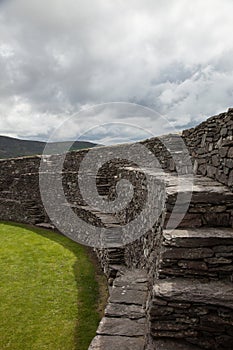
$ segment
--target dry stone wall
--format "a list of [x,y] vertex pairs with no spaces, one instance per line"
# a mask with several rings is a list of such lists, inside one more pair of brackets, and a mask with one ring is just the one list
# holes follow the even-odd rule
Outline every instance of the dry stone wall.
[[210,118],[196,127],[188,130],[183,131],[183,138],[189,150],[194,162],[194,171],[199,174],[213,178],[233,189],[233,108],[230,108],[227,112]]
[[[117,246],[110,249],[97,249],[96,252],[111,285],[124,264],[126,269],[140,269],[147,273],[149,289],[147,304],[147,320],[150,319],[148,344],[166,338],[185,338],[186,342],[196,344],[202,348],[217,349],[224,343],[226,348],[232,341],[232,300],[227,304],[205,306],[205,296],[208,291],[207,287],[202,290],[202,302],[197,300],[191,303],[176,294],[180,287],[171,282],[173,294],[167,292],[166,281],[170,279],[181,278],[187,281],[191,279],[200,282],[227,283],[230,291],[233,273],[233,242],[232,238],[233,216],[233,109],[211,118],[194,128],[182,132],[182,138],[188,149],[192,160],[192,165],[188,165],[188,153],[185,160],[179,157],[182,147],[180,143],[180,135],[169,135],[144,141],[141,143],[155,155],[160,165],[153,171],[146,169],[140,169],[132,162],[116,159],[106,163],[99,170],[96,181],[99,195],[111,201],[116,198],[116,185],[120,179],[129,180],[134,189],[134,195],[127,208],[108,216],[89,207],[83,199],[77,183],[77,176],[82,161],[87,154],[88,150],[67,153],[62,174],[56,174],[57,169],[53,165],[53,160],[60,155],[48,156],[49,171],[57,182],[57,176],[62,176],[63,186],[66,198],[74,212],[86,222],[98,227],[114,227],[128,224],[141,214],[148,199],[147,182],[151,181],[155,184],[153,193],[159,213],[153,220],[153,226],[139,237],[136,224],[129,233],[132,242],[122,247]],[[0,220],[34,224],[52,224],[44,209],[39,188],[39,172],[41,156],[34,156],[0,161]],[[173,236],[169,238],[166,227],[177,197],[176,179],[178,174],[184,177],[192,171],[196,174],[192,197],[187,212]],[[195,293],[188,282],[184,284],[192,299]],[[117,147],[104,148],[113,154]],[[56,194],[51,193],[51,201],[55,204]],[[143,218],[145,222],[151,217],[145,213]],[[94,151],[97,158],[100,151],[97,147]],[[124,146],[128,154],[132,146]],[[214,323],[220,325],[216,333]],[[218,227],[218,231],[214,232],[213,227]],[[183,194],[186,190],[184,185]],[[159,286],[156,290],[155,285]]]
[[[212,282],[212,283],[194,280],[188,284],[184,279],[168,280],[158,280],[153,291],[155,296],[152,301],[150,312],[151,314],[151,333],[154,338],[165,339],[181,339],[189,344],[197,344],[199,349],[207,349],[212,350],[223,349],[232,350],[233,336],[233,314],[232,303],[233,287],[232,283]],[[186,349],[189,349],[188,344]]]

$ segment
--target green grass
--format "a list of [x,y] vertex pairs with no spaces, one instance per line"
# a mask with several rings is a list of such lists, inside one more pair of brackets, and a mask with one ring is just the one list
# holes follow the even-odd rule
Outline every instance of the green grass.
[[[100,291],[104,291],[105,281],[97,272],[86,248],[77,244],[65,237],[54,232],[15,224],[0,223],[0,349],[21,350],[86,350],[94,335],[100,319],[100,315],[98,311],[100,299]],[[96,277],[98,275],[99,285]]]

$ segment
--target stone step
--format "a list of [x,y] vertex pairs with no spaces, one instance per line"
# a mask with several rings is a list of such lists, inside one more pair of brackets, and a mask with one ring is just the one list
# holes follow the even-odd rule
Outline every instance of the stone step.
[[[167,224],[176,203],[176,206],[176,213],[173,212],[173,220],[170,221],[170,227],[179,215],[184,212],[185,215],[178,227],[197,227],[206,226],[229,227],[233,227],[233,194],[229,189],[229,188],[209,178],[196,175],[194,178],[193,186],[190,191],[187,178],[185,176],[180,180],[183,184],[180,190],[179,194],[182,198],[181,203],[177,203],[176,202],[177,198],[178,180],[175,176],[168,175],[166,182],[167,202],[166,200],[167,213],[166,222]],[[185,214],[186,199],[188,199],[190,192],[192,195],[187,211]]]
[[231,349],[233,342],[233,284],[229,282],[212,281],[204,283],[203,281],[186,279],[170,278],[172,279],[157,280],[154,285],[150,311],[151,335],[155,340],[167,338],[173,339],[181,339],[190,343],[198,345],[202,348],[214,350],[217,349]]
[[112,350],[115,348],[121,350],[144,350],[145,341],[143,336],[135,338],[134,337],[118,336],[103,336],[97,335],[93,340],[89,348],[89,350]]
[[217,279],[227,279],[232,281],[233,271],[233,228],[219,228],[201,227],[203,228],[167,230],[164,230],[162,238],[162,244],[160,248],[158,263],[158,277],[163,278],[171,276],[180,276],[188,278]]
[[[191,227],[211,226],[224,227],[233,227],[233,194],[228,187],[210,178],[199,175],[190,176],[186,175],[178,175],[175,173],[162,172],[161,169],[140,168],[132,167],[124,167],[129,172],[138,172],[147,175],[149,179],[154,179],[156,184],[163,183],[166,197],[166,205],[167,213],[165,223],[168,227],[176,227],[177,220],[181,215],[179,214],[184,214],[183,219],[178,223],[178,227],[182,228]],[[159,202],[157,198],[154,200]],[[179,200],[177,200],[179,194]]]
[[164,338],[166,339],[161,339],[157,340],[150,344],[148,344],[145,350],[201,350],[201,348],[197,346],[190,343],[186,342],[182,340],[174,340],[168,339]]
[[72,205],[72,208],[75,209],[76,213],[94,225],[103,227],[103,233],[101,238],[104,243],[105,248],[108,250],[106,254],[108,258],[108,265],[125,265],[124,251],[125,252],[122,232],[120,222],[114,214],[110,213],[103,213],[96,208],[93,208],[89,206],[79,205]]
[[88,214],[96,217],[103,225],[103,227],[107,227],[108,228],[120,226],[120,222],[119,221],[115,215],[111,213],[104,213],[97,209],[98,208],[91,207],[87,205],[76,205],[72,204],[71,207],[78,212],[84,212],[88,218]]
[[120,276],[116,278],[110,293],[108,304],[105,310],[105,315],[100,324],[97,331],[97,335],[92,342],[88,350],[111,350],[118,345],[121,350],[129,350],[133,349],[138,350],[144,350],[145,346],[146,323],[145,312],[145,304],[147,297],[148,283],[145,271],[141,270],[128,270]]

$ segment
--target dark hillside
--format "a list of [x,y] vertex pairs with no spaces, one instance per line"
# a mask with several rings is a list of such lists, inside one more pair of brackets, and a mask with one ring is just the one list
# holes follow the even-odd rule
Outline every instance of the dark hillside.
[[[22,140],[14,138],[4,136],[0,136],[0,158],[13,158],[23,156],[28,156],[33,155],[42,154],[45,146],[46,144],[45,142],[26,140]],[[91,148],[96,146],[96,144],[90,142],[84,141],[75,141],[71,149],[72,150],[78,150],[86,148]],[[56,147],[64,145],[63,141],[58,143],[54,143],[54,147]]]

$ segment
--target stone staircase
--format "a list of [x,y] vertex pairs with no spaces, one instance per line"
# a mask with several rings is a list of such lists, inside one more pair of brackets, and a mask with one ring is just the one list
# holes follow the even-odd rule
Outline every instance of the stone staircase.
[[[117,346],[124,350],[132,349],[139,350],[164,350],[175,349],[186,350],[209,349],[231,349],[233,342],[233,248],[233,193],[225,186],[209,178],[195,175],[193,185],[190,189],[189,178],[185,175],[177,177],[175,173],[161,172],[157,169],[142,169],[143,173],[165,184],[165,221],[163,229],[157,242],[157,259],[154,274],[154,279],[149,298],[147,288],[147,270],[133,269],[127,265],[121,232],[122,222],[118,216],[110,213],[103,213],[86,205],[72,205],[72,209],[81,217],[99,227],[103,227],[106,233],[105,244],[108,248],[96,250],[97,254],[102,262],[110,282],[110,298],[103,318],[97,331],[97,335],[90,346],[89,350],[107,350]],[[97,184],[98,193],[104,197],[108,197],[111,183],[101,178]],[[173,225],[183,212],[186,206],[185,215],[176,229],[172,229]],[[125,171],[140,173],[140,169],[124,167]],[[37,215],[36,208],[29,202],[32,216]],[[177,203],[178,194],[182,200]],[[147,308],[145,303],[147,298]]]
[[[149,310],[150,318],[150,334],[153,340],[153,349],[169,349],[178,342],[182,349],[193,349],[193,347],[203,349],[232,349],[233,339],[233,286],[232,282],[233,270],[233,231],[232,227],[233,207],[233,193],[226,187],[208,178],[196,176],[194,182],[192,198],[188,210],[179,227],[174,230],[164,229],[162,234],[156,270],[156,278],[153,289],[151,303]],[[167,191],[167,223],[176,198],[176,192],[173,185],[168,184]],[[168,183],[172,183],[171,178]]]
[[[93,224],[98,227],[103,227],[105,234],[102,238],[104,241],[104,246],[109,248],[101,249],[96,249],[97,255],[101,254],[102,255],[100,260],[104,260],[108,261],[108,270],[104,270],[108,278],[115,278],[118,270],[122,268],[125,264],[123,242],[122,244],[121,224],[115,214],[109,213],[105,213],[101,212],[97,209],[82,205],[76,205],[71,207],[73,207],[78,215],[88,222]],[[103,192],[102,195],[105,196],[106,192]],[[101,185],[102,190],[105,185]],[[108,190],[107,185],[104,189]]]
[[[232,212],[233,208],[233,194],[229,189],[229,188],[209,178],[197,175],[193,178],[192,197],[188,207],[187,213],[178,227],[182,227],[195,228],[204,226],[221,227],[232,227],[233,221],[233,216]],[[168,221],[176,201],[178,180],[173,174],[166,174],[165,177],[167,197],[166,203],[167,209],[167,221]],[[184,184],[180,190],[181,195],[185,199],[191,187],[186,185],[187,181],[186,176],[180,177],[180,182]],[[180,203],[180,211],[182,212],[184,203]],[[179,215],[179,205],[176,209],[176,215]]]
[[[149,175],[159,177],[166,183],[166,226],[159,241],[156,273],[150,305],[148,309],[150,321],[149,328],[150,340],[147,344],[147,350],[162,350],[232,349],[233,339],[233,286],[232,282],[233,270],[233,193],[225,186],[206,177],[195,176],[192,191],[192,195],[187,212],[177,228],[171,231],[168,224],[172,225],[171,214],[177,199],[177,177],[171,173],[160,174],[149,171]],[[100,325],[97,334],[91,345],[89,350],[109,349],[118,344],[121,349],[145,349],[145,341],[143,337],[145,327],[144,316],[133,320],[133,316],[138,308],[137,303],[140,302],[140,311],[144,303],[137,297],[138,290],[131,287],[136,274],[141,274],[145,277],[145,270],[128,271],[124,276],[114,281],[108,305],[105,312],[105,316]],[[118,246],[107,250],[109,264],[116,265],[116,275],[124,261],[124,248]],[[111,229],[111,225],[121,225],[109,214],[94,213]],[[181,194],[185,200],[190,189],[186,185],[187,179],[185,174],[181,180],[183,184]],[[183,201],[177,209],[173,219],[183,211]]]
[[208,349],[232,349],[233,339],[233,286],[231,282],[224,281],[218,281],[204,282],[197,279],[188,280],[181,278],[176,278],[172,279],[166,279],[158,280],[154,286],[153,291],[154,296],[150,310],[151,322],[150,332],[154,339],[155,349],[160,349],[157,345],[158,340],[170,339],[171,343],[176,339],[181,339],[184,345],[189,349],[188,344],[196,344],[199,348]]
[[193,277],[205,280],[232,280],[233,268],[233,233],[231,228],[222,228],[203,227],[205,228],[177,229],[172,231],[166,230],[163,233],[163,240],[159,258],[158,269],[158,278],[177,277]]

